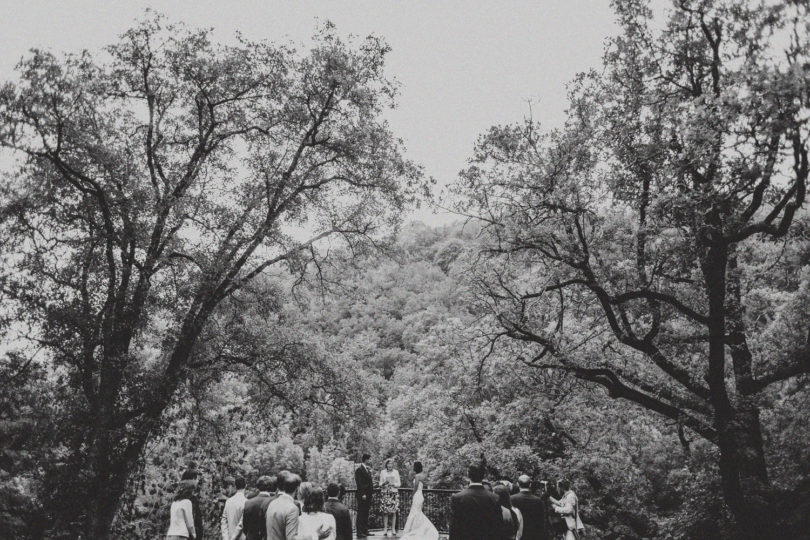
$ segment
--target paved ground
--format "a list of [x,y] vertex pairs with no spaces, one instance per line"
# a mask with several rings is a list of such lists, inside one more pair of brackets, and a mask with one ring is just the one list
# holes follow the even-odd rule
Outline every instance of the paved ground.
[[[386,538],[383,534],[381,531],[371,531],[370,536],[367,538],[371,539]],[[448,537],[445,535],[440,535],[440,539],[445,539]],[[390,537],[386,537],[390,539],[396,538],[399,538],[399,535],[398,535],[394,537],[388,536]]]

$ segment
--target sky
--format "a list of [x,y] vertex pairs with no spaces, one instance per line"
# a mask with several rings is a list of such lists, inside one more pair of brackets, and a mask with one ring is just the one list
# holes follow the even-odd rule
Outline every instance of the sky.
[[[453,181],[471,154],[476,138],[493,125],[517,122],[529,114],[549,128],[562,124],[566,102],[566,85],[579,72],[600,66],[605,39],[618,31],[607,0],[323,0],[319,1],[237,0],[0,0],[0,80],[14,79],[14,65],[33,47],[59,51],[97,50],[112,42],[149,8],[192,26],[213,28],[218,41],[232,43],[237,30],[250,39],[291,40],[305,45],[317,26],[318,18],[332,21],[340,33],[364,37],[372,33],[384,37],[393,48],[388,60],[388,74],[402,84],[397,109],[387,115],[394,133],[405,141],[408,157],[423,166],[426,173],[437,180],[439,190]],[[431,224],[444,224],[456,218],[449,212],[424,208],[408,217]]]

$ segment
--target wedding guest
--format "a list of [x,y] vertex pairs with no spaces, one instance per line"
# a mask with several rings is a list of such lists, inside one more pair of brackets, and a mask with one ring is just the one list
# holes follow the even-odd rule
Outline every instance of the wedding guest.
[[286,471],[281,471],[278,475],[278,486],[279,494],[269,505],[265,514],[266,540],[321,540],[329,538],[335,529],[323,526],[319,527],[315,533],[307,534],[301,534],[299,509],[295,501],[295,496],[301,483],[301,478],[296,474]]
[[380,473],[380,477],[379,481],[381,490],[380,498],[381,496],[380,506],[381,510],[384,515],[384,524],[385,536],[389,536],[389,519],[391,523],[390,533],[393,537],[396,532],[396,515],[399,509],[399,501],[398,488],[402,485],[398,471],[393,468],[393,460],[390,458],[385,461],[384,468]]
[[275,476],[264,475],[259,478],[257,482],[258,494],[249,499],[245,502],[242,514],[242,519],[230,540],[238,540],[239,535],[244,534],[246,540],[266,540],[266,527],[265,516],[267,509],[270,504],[277,496],[276,492],[277,480]]
[[559,489],[563,494],[561,499],[550,498],[554,505],[554,510],[565,519],[567,529],[565,537],[565,540],[579,540],[580,536],[580,531],[584,530],[584,525],[580,518],[577,497],[567,480],[560,480],[558,483]]
[[314,484],[311,482],[302,482],[298,489],[296,497],[296,503],[299,507],[299,511],[303,511],[304,501],[309,492],[314,488]]
[[502,483],[494,487],[494,494],[498,497],[498,501],[501,507],[502,519],[502,531],[501,538],[508,540],[520,540],[523,532],[523,519],[519,509],[512,506],[510,495],[510,488]]
[[335,531],[336,535],[335,540],[352,540],[352,524],[350,512],[347,506],[341,502],[339,498],[343,487],[331,482],[327,487],[327,500],[324,504],[324,511],[333,515],[336,522],[336,527]]
[[337,526],[335,518],[332,514],[324,511],[324,493],[321,487],[313,487],[307,493],[304,499],[303,513],[299,518],[299,534],[303,536],[312,536],[317,537],[319,529],[330,529],[331,533],[327,536],[327,540],[336,540],[337,536],[336,530]]
[[520,492],[511,497],[512,507],[517,509],[522,513],[523,519],[523,536],[524,540],[548,540],[548,534],[546,525],[547,513],[546,506],[543,498],[537,496],[531,491],[532,481],[528,475],[521,475],[516,482]]
[[246,485],[245,479],[242,477],[232,478],[230,477],[225,480],[228,485],[232,485],[235,489],[235,493],[226,500],[221,517],[221,531],[223,540],[242,540],[244,536],[241,531],[237,534],[237,529],[242,520],[243,513],[246,501],[245,491]]
[[170,523],[166,536],[167,540],[193,540],[197,537],[194,522],[192,506],[190,498],[195,488],[193,482],[187,480],[183,481],[181,480],[175,497],[170,508]]
[[194,516],[194,520],[195,530],[198,538],[203,538],[203,511],[199,500],[197,494],[201,480],[201,476],[195,461],[190,461],[187,468],[183,473],[181,477],[181,481],[187,481],[193,483],[194,488],[190,498],[191,503]]
[[368,537],[368,522],[369,514],[373,492],[373,480],[369,466],[370,454],[363,454],[360,465],[356,469],[355,473],[357,504],[357,511],[356,526],[357,538],[364,538]]
[[482,466],[471,465],[468,474],[471,482],[467,488],[451,497],[449,540],[489,540],[498,539],[501,531],[502,514],[498,500],[493,494],[487,491],[483,484],[484,470]]

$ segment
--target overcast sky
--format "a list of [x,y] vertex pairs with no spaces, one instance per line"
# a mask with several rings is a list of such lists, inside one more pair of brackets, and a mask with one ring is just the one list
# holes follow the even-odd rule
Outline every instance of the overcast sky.
[[[599,66],[605,38],[617,31],[608,0],[473,1],[469,0],[362,0],[300,1],[263,0],[243,1],[207,0],[0,0],[0,79],[14,78],[14,66],[31,46],[58,51],[96,50],[110,43],[150,7],[186,24],[214,28],[217,39],[229,43],[237,30],[250,39],[289,39],[304,44],[315,30],[316,18],[332,20],[340,33],[364,36],[373,33],[384,37],[392,47],[387,72],[402,83],[398,109],[388,116],[394,132],[406,141],[409,157],[420,164],[443,186],[452,181],[470,154],[476,137],[492,125],[518,121],[528,113],[528,101],[532,101],[533,116],[548,126],[558,126],[563,119],[567,83],[580,71]],[[443,223],[453,218],[447,214],[422,210],[412,217],[431,223]]]

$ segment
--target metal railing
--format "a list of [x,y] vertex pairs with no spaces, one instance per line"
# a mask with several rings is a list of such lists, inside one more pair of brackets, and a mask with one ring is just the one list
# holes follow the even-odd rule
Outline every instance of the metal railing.
[[[423,489],[424,502],[422,511],[434,525],[441,534],[449,532],[450,498],[459,490],[435,489]],[[399,508],[397,514],[397,529],[401,530],[404,526],[410,510],[413,494],[413,490],[409,488],[398,488]],[[383,529],[383,515],[380,508],[380,489],[374,489],[369,516],[369,529],[374,530]],[[356,490],[350,488],[345,494],[343,501],[349,509],[352,517],[352,523],[354,528],[357,512]]]

